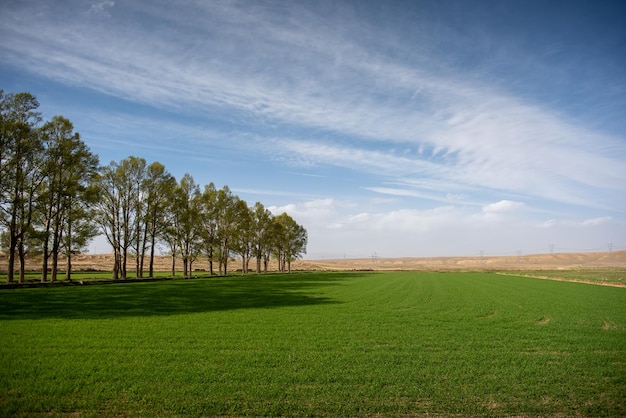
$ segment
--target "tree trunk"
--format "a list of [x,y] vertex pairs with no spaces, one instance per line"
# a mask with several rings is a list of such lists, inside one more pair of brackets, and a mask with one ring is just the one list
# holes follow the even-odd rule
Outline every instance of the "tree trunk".
[[118,280],[119,278],[119,252],[118,248],[114,248],[114,263],[112,275],[112,279],[114,280]]
[[72,268],[71,259],[71,251],[68,251],[67,258],[66,270],[65,274],[65,278],[67,281],[71,281]]
[[43,246],[43,253],[42,272],[41,281],[46,282],[48,278],[48,271],[49,249],[49,240],[51,225],[52,209],[50,208],[47,213]]
[[44,242],[43,251],[42,273],[41,280],[42,283],[47,281],[48,269],[48,260],[49,256],[48,243],[48,239],[46,238]]
[[14,280],[15,258],[15,254],[16,246],[13,241],[14,241],[12,236],[10,245],[8,261],[7,274],[7,282],[11,284]]
[[135,259],[135,276],[136,278],[140,278],[140,259],[139,250],[137,250],[137,253]]
[[171,272],[171,276],[174,277],[175,277],[175,270],[176,258],[175,254],[172,254],[172,259]]
[[15,263],[15,258],[18,242],[18,237],[16,234],[17,225],[16,221],[17,211],[18,210],[14,209],[11,215],[12,216],[9,233],[10,235],[10,239],[9,252],[7,272],[7,279],[8,283],[12,283],[14,281]]
[[53,233],[52,261],[51,281],[54,282],[57,280],[58,270],[58,257],[60,250],[60,228],[59,223],[61,222],[56,222]]
[[21,241],[18,244],[18,253],[20,265],[19,272],[19,283],[24,283],[25,281],[25,250],[24,246],[23,241],[19,240]]
[[143,277],[144,264],[145,258],[146,246],[147,248],[148,232],[149,224],[146,220],[143,233],[142,246],[140,262],[139,271],[139,278]]
[[50,206],[47,212],[47,216],[45,228],[43,252],[42,275],[42,282],[47,281],[48,277],[48,264],[50,252],[49,251],[49,245],[50,231],[52,227],[52,217],[54,201],[54,197],[52,193],[49,197],[50,199]]
[[67,281],[71,281],[72,268],[71,259],[72,250],[71,247],[72,227],[71,229],[72,224],[71,215],[67,222],[68,227],[67,236],[67,243],[66,248],[67,256],[66,254],[67,261],[66,265],[65,278]]
[[155,252],[154,243],[154,239],[153,237],[150,251],[149,270],[149,277],[154,277],[154,260]]
[[53,259],[52,264],[51,279],[52,283],[57,281],[58,267],[58,257],[59,251],[55,250],[52,255]]
[[127,269],[128,249],[123,247],[122,252],[122,258],[120,267],[121,273],[121,278],[126,280],[127,276]]

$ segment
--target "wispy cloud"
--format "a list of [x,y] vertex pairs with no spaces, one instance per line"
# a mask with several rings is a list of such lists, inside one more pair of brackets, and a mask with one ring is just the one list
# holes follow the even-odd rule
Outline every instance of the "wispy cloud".
[[108,10],[114,6],[115,2],[111,0],[102,0],[98,1],[91,1],[91,7],[89,8],[89,12],[98,15],[109,17],[110,15]]
[[[323,179],[327,168],[367,175],[354,187],[379,205],[394,204],[395,209],[376,213],[370,206],[348,211],[335,194],[313,196],[261,186],[256,193],[299,200],[288,209],[314,222],[327,221],[336,230],[367,225],[423,231],[435,225],[458,225],[462,222],[499,222],[534,211],[535,215],[553,204],[601,210],[588,219],[605,219],[605,212],[622,213],[626,210],[626,141],[616,130],[589,123],[591,112],[579,118],[566,106],[554,106],[554,97],[535,94],[542,87],[536,84],[546,78],[547,65],[515,42],[504,44],[475,28],[471,42],[456,28],[418,14],[412,19],[365,19],[362,9],[345,2],[282,3],[242,1],[120,2],[107,1],[71,2],[65,9],[34,1],[4,5],[0,18],[0,52],[6,64],[64,84],[99,93],[159,111],[158,117],[109,111],[100,117],[76,108],[76,114],[91,126],[84,129],[102,148],[133,147],[217,165],[216,152],[230,164],[243,166],[257,156],[288,171],[306,171],[307,180]],[[592,87],[601,88],[598,97],[618,97],[624,86],[610,87],[591,71],[595,78],[585,80],[585,93],[592,94]],[[431,212],[411,207],[416,199],[435,202]],[[535,225],[564,227],[559,220],[534,219]],[[131,143],[142,135],[150,138],[150,143]],[[512,76],[497,71],[519,66]],[[547,72],[554,75],[568,73],[569,67]],[[242,192],[254,192],[253,187],[238,186]],[[528,71],[528,80],[520,79]]]
[[[525,101],[452,71],[436,74],[427,65],[392,61],[382,52],[364,45],[351,33],[351,20],[339,28],[307,8],[286,9],[288,21],[280,23],[274,10],[235,3],[219,3],[215,6],[195,5],[181,14],[173,13],[162,3],[140,11],[175,25],[161,35],[141,18],[137,27],[123,20],[115,24],[88,21],[70,22],[25,15],[24,11],[6,15],[4,49],[28,67],[50,77],[150,104],[199,113],[232,109],[242,112],[240,121],[255,119],[294,126],[319,129],[328,136],[352,136],[377,145],[388,142],[423,150],[411,157],[364,149],[362,144],[327,145],[295,139],[280,142],[302,161],[357,165],[405,176],[442,178],[451,183],[511,191],[569,203],[614,206],[624,201],[613,197],[626,191],[624,163],[616,156],[626,154],[624,142],[584,128],[539,105]],[[601,195],[592,201],[580,196],[580,188],[597,189]],[[192,45],[177,31],[198,33]],[[113,6],[109,1],[93,5],[97,11]],[[40,28],[31,32],[29,18]],[[202,41],[204,36],[215,41]]]

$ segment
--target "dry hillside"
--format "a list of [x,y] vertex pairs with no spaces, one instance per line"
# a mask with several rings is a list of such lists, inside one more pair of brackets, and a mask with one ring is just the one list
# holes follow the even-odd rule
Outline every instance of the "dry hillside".
[[[518,256],[480,257],[448,257],[353,259],[317,260],[298,260],[292,264],[292,270],[450,270],[542,270],[608,267],[626,267],[626,251],[606,252],[543,254]],[[75,271],[86,270],[111,270],[113,259],[112,254],[84,255],[73,256],[73,267]],[[165,256],[157,256],[155,269],[159,271],[169,271],[171,267],[171,257]],[[30,259],[27,265],[28,270],[39,270],[41,261],[36,259]],[[204,259],[199,259],[194,263],[193,268],[208,270],[208,262]],[[0,271],[6,271],[7,261],[5,256],[0,253]],[[241,264],[239,260],[232,260],[228,266],[233,270],[241,269]],[[130,259],[128,263],[128,271],[134,271],[135,259]],[[177,271],[182,270],[182,261],[177,259]],[[252,271],[255,267],[255,260],[251,260],[250,265]],[[273,262],[269,268],[274,271],[277,267]]]

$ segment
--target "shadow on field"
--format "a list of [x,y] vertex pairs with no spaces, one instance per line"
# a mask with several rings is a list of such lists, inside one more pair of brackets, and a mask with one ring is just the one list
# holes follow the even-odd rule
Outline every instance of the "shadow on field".
[[363,273],[301,273],[297,274],[279,274],[208,278],[151,282],[129,283],[120,282],[115,284],[34,289],[4,290],[0,291],[0,320],[59,318],[83,318],[87,319],[138,316],[169,315],[251,308],[274,308],[292,306],[338,303],[316,291],[316,288],[339,285],[346,279],[363,275]]

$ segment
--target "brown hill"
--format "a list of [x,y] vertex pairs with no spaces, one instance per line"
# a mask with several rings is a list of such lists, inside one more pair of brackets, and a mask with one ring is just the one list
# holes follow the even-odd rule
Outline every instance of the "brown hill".
[[[299,260],[292,263],[292,270],[304,271],[319,270],[379,270],[383,271],[398,270],[544,270],[607,267],[626,267],[626,251],[605,252],[542,254],[518,256],[453,257],[395,258],[381,258],[318,260]],[[78,271],[97,270],[110,272],[113,262],[112,254],[83,254],[72,257],[73,270]],[[160,271],[169,271],[171,267],[171,256],[157,256],[155,262],[155,270]],[[40,270],[41,259],[30,259],[27,264],[27,270]],[[204,258],[200,258],[194,264],[192,268],[208,270],[208,261]],[[232,260],[229,265],[229,269],[234,271],[242,268],[240,260]],[[7,262],[4,255],[0,253],[0,271],[6,271]],[[128,266],[129,272],[134,272],[135,259],[129,259]],[[177,270],[182,271],[182,260],[177,260]],[[275,271],[277,267],[275,263],[270,263],[270,270]],[[254,271],[255,260],[251,260],[250,267]]]

